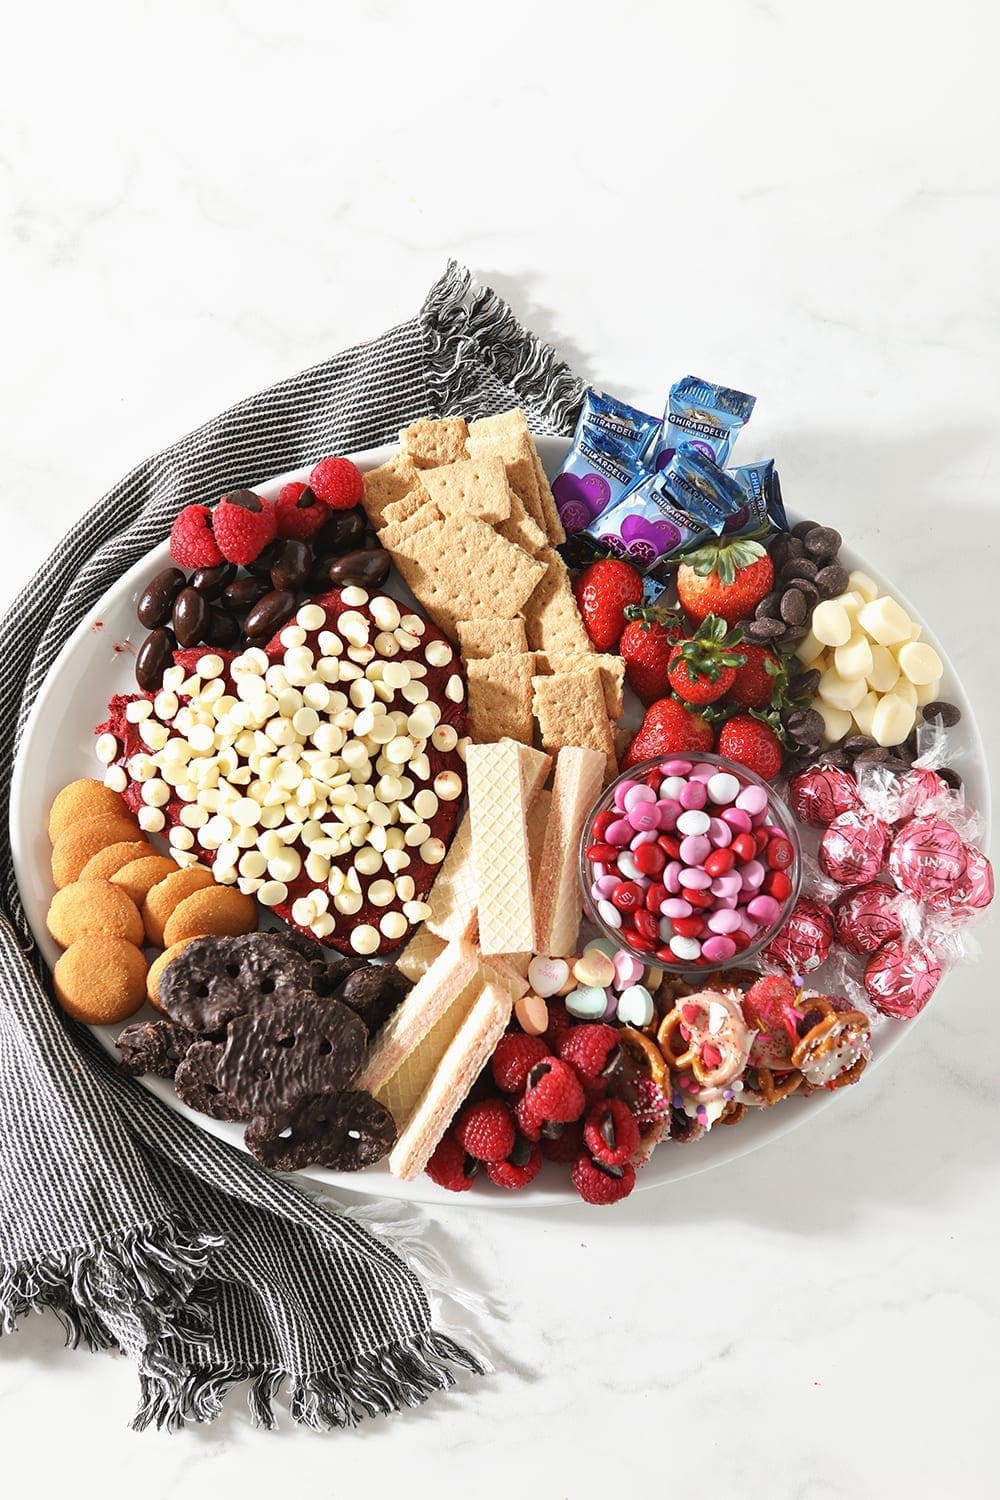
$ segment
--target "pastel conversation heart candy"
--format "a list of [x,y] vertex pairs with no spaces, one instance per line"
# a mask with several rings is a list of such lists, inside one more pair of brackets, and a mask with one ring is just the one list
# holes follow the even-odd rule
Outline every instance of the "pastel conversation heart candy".
[[652,997],[646,987],[635,984],[625,989],[619,997],[617,1007],[617,1017],[622,1024],[641,1029],[651,1024],[655,1013]]
[[605,989],[589,986],[580,986],[568,993],[565,999],[566,1008],[573,1016],[583,1020],[603,1019],[608,1002],[608,998]]
[[564,959],[535,956],[529,964],[527,974],[528,981],[535,993],[542,998],[547,998],[558,993],[566,983],[570,974],[569,966]]

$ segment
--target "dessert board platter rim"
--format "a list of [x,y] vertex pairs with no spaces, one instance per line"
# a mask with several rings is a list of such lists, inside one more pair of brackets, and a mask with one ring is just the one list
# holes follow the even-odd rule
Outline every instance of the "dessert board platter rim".
[[[61,952],[47,931],[45,917],[51,894],[47,816],[54,795],[65,782],[98,772],[93,731],[114,691],[134,691],[134,651],[145,632],[135,616],[135,603],[149,579],[170,562],[166,540],[125,573],[83,618],[54,661],[26,721],[16,753],[11,783],[10,830],[14,868],[26,919],[46,963],[52,968]],[[688,1147],[663,1143],[636,1177],[636,1192],[662,1186],[729,1163],[780,1138],[826,1109],[836,1096],[829,1092],[780,1107],[755,1111],[735,1129],[721,1127]],[[526,1192],[511,1194],[483,1180],[468,1194],[450,1193],[423,1175],[411,1183],[393,1178],[384,1162],[361,1173],[343,1173],[314,1166],[299,1174],[327,1188],[442,1205],[536,1208],[580,1203],[567,1177],[544,1174]],[[937,650],[945,666],[945,696],[960,706],[963,720],[949,734],[970,801],[982,816],[988,849],[990,800],[984,744],[969,699],[944,647],[925,623],[923,637]],[[140,1082],[171,1108],[220,1139],[243,1150],[243,1126],[213,1120],[181,1104],[170,1081],[146,1075]],[[847,569],[862,568],[915,619],[923,620],[894,582],[884,576],[845,541],[839,556]],[[903,1042],[912,1022],[878,1024],[873,1037],[872,1068]],[[550,478],[556,473],[570,445],[569,439],[535,436],[540,459]],[[395,443],[347,455],[364,471],[379,466],[398,450]],[[287,480],[306,478],[306,468],[255,485],[255,490],[272,499]],[[90,1028],[110,1056],[117,1057],[114,1040],[120,1026]],[[412,603],[412,596],[394,571],[385,590]],[[790,525],[801,518],[789,512]]]

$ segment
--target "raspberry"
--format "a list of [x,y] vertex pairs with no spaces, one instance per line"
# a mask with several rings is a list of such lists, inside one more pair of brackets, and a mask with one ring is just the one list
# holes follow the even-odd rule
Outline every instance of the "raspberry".
[[542,1122],[563,1123],[578,1119],[583,1113],[586,1103],[583,1089],[575,1073],[569,1064],[557,1058],[550,1058],[537,1063],[529,1074],[524,1099],[531,1116]]
[[181,510],[172,526],[169,545],[171,557],[181,566],[188,568],[214,567],[223,561],[223,556],[212,530],[212,512],[206,505],[192,504]]
[[541,1140],[541,1150],[545,1159],[567,1164],[572,1163],[583,1148],[583,1127],[581,1121],[567,1123],[558,1136],[547,1136]]
[[454,1128],[455,1138],[469,1155],[482,1162],[493,1163],[505,1161],[515,1146],[515,1130],[509,1104],[497,1099],[488,1099],[467,1107],[462,1111]]
[[351,509],[362,500],[364,493],[363,477],[359,469],[348,459],[332,456],[320,460],[313,469],[309,477],[309,486],[316,497],[332,509],[339,510]]
[[214,512],[213,528],[225,561],[246,566],[255,561],[265,546],[274,539],[276,532],[276,515],[272,506],[249,490],[237,490],[223,496]]
[[572,1066],[586,1089],[604,1081],[606,1072],[612,1071],[620,1059],[618,1049],[618,1033],[614,1028],[603,1024],[584,1024],[569,1028],[560,1034],[557,1043],[557,1055]]
[[531,1142],[540,1141],[543,1121],[535,1115],[530,1103],[524,1095],[515,1101],[513,1113],[516,1126],[519,1133]]
[[509,1032],[501,1038],[493,1054],[491,1064],[493,1076],[499,1088],[506,1093],[519,1093],[524,1089],[529,1071],[538,1062],[550,1055],[549,1049],[542,1038],[518,1032]]
[[306,484],[299,482],[291,482],[281,487],[275,506],[277,533],[280,537],[308,541],[312,539],[331,515],[330,507],[320,500]]
[[479,1164],[470,1160],[461,1146],[450,1131],[442,1139],[429,1160],[425,1170],[427,1175],[438,1185],[452,1191],[461,1192],[469,1189]]
[[612,1098],[589,1107],[583,1129],[584,1142],[592,1157],[601,1165],[616,1167],[625,1166],[639,1146],[639,1129],[628,1107],[620,1100]]
[[552,1051],[558,1052],[558,1041],[562,1032],[575,1024],[575,1020],[568,1011],[561,999],[554,997],[547,1000],[548,1012],[548,1026],[542,1037]]
[[539,1172],[543,1161],[542,1148],[522,1138],[516,1141],[514,1148],[506,1160],[487,1164],[485,1170],[490,1180],[500,1187],[511,1190],[517,1190],[529,1184]]
[[581,1152],[576,1158],[571,1171],[571,1180],[583,1201],[597,1205],[605,1205],[617,1202],[630,1195],[635,1183],[635,1170],[629,1162],[623,1166],[606,1168],[591,1159],[586,1152]]

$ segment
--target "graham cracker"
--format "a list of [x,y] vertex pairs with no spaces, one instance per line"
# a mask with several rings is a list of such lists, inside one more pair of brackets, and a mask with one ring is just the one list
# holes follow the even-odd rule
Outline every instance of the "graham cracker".
[[536,467],[536,456],[523,412],[519,407],[509,411],[471,423],[468,430],[467,445],[470,456],[480,457],[492,454],[499,455],[504,461],[509,484],[522,501],[528,514],[547,535],[545,515],[541,505]]
[[620,657],[608,654],[585,655],[581,654],[538,652],[535,660],[551,674],[571,673],[595,664],[600,671],[608,716],[614,720],[620,719],[624,711],[623,691],[625,674],[625,663]]
[[395,960],[396,966],[411,982],[416,983],[440,954],[445,945],[443,940],[430,931],[423,924],[416,932],[400,955]]
[[399,499],[387,505],[383,510],[378,529],[381,530],[389,526],[404,523],[422,507],[429,500],[428,491],[419,483]]
[[536,561],[545,564],[546,572],[522,608],[530,649],[556,653],[593,655],[593,645],[582,622],[563,559],[550,547],[539,552]]
[[576,746],[600,751],[605,756],[608,779],[617,774],[617,762],[611,726],[606,710],[600,672],[595,665],[586,670],[551,676],[537,676],[533,679],[534,695],[534,713],[539,724],[543,747],[552,754],[566,746]]
[[435,504],[428,499],[404,519],[383,525],[378,533],[379,541],[383,548],[393,553],[400,543],[432,524],[444,522],[442,514]]
[[581,900],[579,884],[579,844],[586,818],[601,790],[606,770],[606,756],[598,750],[569,746],[560,750],[557,759],[549,812],[535,886],[536,940],[540,952],[548,956],[565,956],[576,952],[581,916]]
[[389,1157],[389,1172],[404,1180],[412,1180],[422,1172],[452,1119],[488,1060],[509,1023],[512,1011],[512,997],[498,984],[486,982],[447,1050]]
[[526,653],[528,649],[523,619],[516,617],[512,619],[487,619],[457,622],[457,630],[462,657],[466,662],[501,655]]
[[530,654],[508,654],[466,662],[468,692],[468,730],[473,740],[479,742],[492,741],[504,736],[529,746],[533,741],[532,680],[535,670],[535,657]]
[[425,927],[433,935],[446,942],[471,938],[475,930],[477,888],[472,853],[472,837],[470,820],[467,811],[459,824],[448,851],[427,897],[431,910],[425,921]]
[[429,469],[452,463],[471,456],[466,444],[469,429],[465,419],[461,417],[451,417],[438,420],[426,418],[415,421],[400,432],[400,444],[418,469]]
[[527,804],[518,745],[508,741],[492,744],[470,744],[466,756],[467,780],[474,866],[478,891],[479,944],[482,954],[519,953],[534,949],[534,915],[531,884],[530,856],[526,823]]
[[417,470],[411,459],[404,453],[398,453],[384,464],[363,474],[364,487],[363,506],[373,526],[378,527],[385,507],[396,501],[419,485]]
[[558,513],[556,502],[536,448],[529,434],[533,453],[541,508],[544,516],[546,533],[552,545],[557,546],[566,540],[566,534]]
[[548,546],[548,540],[545,532],[528,514],[521,499],[507,486],[511,509],[509,518],[497,524],[497,530],[507,540],[520,547],[534,557]]
[[460,461],[436,468],[422,470],[421,477],[424,487],[446,516],[462,514],[473,515],[486,522],[495,523],[507,520],[511,514],[511,496],[502,459],[496,455]]
[[545,567],[497,535],[491,528],[474,517],[458,516],[424,526],[420,531],[390,543],[398,568],[413,593],[452,640],[456,638],[458,620],[516,617],[545,573]]

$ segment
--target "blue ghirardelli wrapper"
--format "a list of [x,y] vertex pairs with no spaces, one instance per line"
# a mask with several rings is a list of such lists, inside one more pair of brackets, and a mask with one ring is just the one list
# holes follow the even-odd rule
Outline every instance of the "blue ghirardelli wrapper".
[[738,433],[750,418],[755,405],[756,397],[691,376],[685,376],[671,387],[664,415],[660,440],[653,465],[658,470],[664,468],[680,445],[691,444],[722,468],[726,466]]
[[763,530],[788,530],[788,524],[783,505],[779,476],[772,458],[729,469],[727,474],[739,484],[746,497],[742,509],[727,522],[724,528],[725,535],[743,535]]
[[655,446],[661,424],[660,420],[601,392],[589,390],[585,394],[571,449],[551,487],[559,515],[567,534],[581,531],[607,508],[615,504],[640,475],[644,458]]
[[661,558],[696,547],[712,536],[720,535],[730,519],[746,506],[744,491],[724,470],[690,444],[682,444],[675,452],[667,467],[658,473],[646,473],[618,502],[585,529],[597,547],[627,558],[643,571]]

